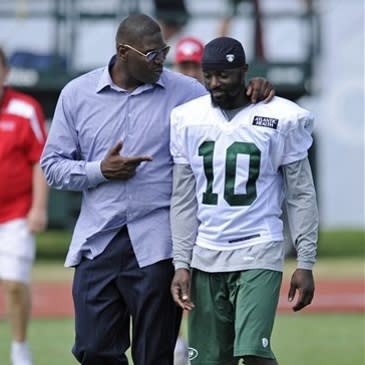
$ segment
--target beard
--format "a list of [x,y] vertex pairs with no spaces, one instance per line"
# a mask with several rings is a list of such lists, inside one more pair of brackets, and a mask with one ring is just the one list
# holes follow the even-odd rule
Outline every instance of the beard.
[[245,88],[245,73],[243,70],[239,70],[239,71],[229,76],[229,80],[222,81],[217,84],[213,88],[209,88],[210,81],[208,79],[205,85],[210,94],[212,103],[214,106],[219,107],[223,109],[233,109],[241,105],[246,93]]
[[209,90],[211,98],[212,104],[217,107],[219,107],[225,109],[232,109],[236,107],[237,99],[238,99],[240,94],[243,87],[241,84],[236,84],[238,85],[233,85],[230,89],[226,90],[218,89],[213,90]]

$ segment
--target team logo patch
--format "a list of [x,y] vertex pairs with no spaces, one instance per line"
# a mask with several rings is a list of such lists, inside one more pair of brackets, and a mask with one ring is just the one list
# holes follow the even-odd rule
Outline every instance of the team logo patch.
[[234,61],[235,57],[235,55],[233,54],[227,54],[226,56],[226,60],[231,63]]
[[197,350],[191,347],[189,347],[188,350],[188,357],[189,361],[194,359],[198,357],[199,354]]
[[277,129],[278,124],[279,120],[275,118],[266,117],[260,116],[254,116],[253,125],[266,127],[274,129]]

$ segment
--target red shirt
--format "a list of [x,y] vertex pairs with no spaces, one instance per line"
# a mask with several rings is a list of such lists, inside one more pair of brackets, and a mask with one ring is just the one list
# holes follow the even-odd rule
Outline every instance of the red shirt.
[[13,219],[26,217],[31,206],[32,195],[33,165],[39,161],[46,140],[45,118],[40,104],[33,98],[10,88],[6,87],[0,102],[0,224]]

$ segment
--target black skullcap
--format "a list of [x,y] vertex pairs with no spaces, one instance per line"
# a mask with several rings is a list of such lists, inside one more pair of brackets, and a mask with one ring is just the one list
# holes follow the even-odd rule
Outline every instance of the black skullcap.
[[202,67],[203,71],[216,70],[230,69],[242,67],[246,64],[246,59],[244,50],[242,44],[238,40],[228,37],[219,37],[214,39],[205,45],[203,57],[202,62]]

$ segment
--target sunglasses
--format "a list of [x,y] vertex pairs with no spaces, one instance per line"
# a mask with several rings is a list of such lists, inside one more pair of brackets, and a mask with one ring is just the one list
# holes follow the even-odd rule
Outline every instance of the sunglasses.
[[144,53],[127,44],[121,44],[119,45],[125,47],[134,51],[140,55],[145,57],[148,63],[149,62],[150,63],[156,60],[158,57],[164,60],[165,60],[166,57],[170,49],[170,46],[167,46],[161,49],[149,51],[150,52]]

